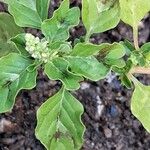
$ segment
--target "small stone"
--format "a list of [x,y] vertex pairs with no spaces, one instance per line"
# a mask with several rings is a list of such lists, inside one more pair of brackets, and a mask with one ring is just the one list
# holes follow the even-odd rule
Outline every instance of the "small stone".
[[104,131],[105,137],[107,138],[111,138],[112,136],[112,132],[109,128],[105,128]]
[[5,128],[11,127],[12,125],[13,124],[9,121],[5,119],[1,119],[0,124],[0,133],[1,133],[5,132]]
[[104,109],[104,105],[98,105],[97,108],[97,113],[100,118]]
[[4,138],[0,141],[3,142],[5,144],[9,145],[14,143],[16,140],[15,138]]
[[111,71],[107,76],[105,80],[109,83],[113,83],[111,82],[116,78],[116,74],[112,74]]
[[81,85],[81,89],[84,90],[89,88],[90,86],[91,85],[85,82],[82,82]]
[[102,114],[105,107],[102,102],[102,101],[99,96],[96,96],[97,102],[97,109],[96,118],[99,119],[97,118],[101,117]]
[[91,144],[93,148],[94,144],[95,145],[93,141]]
[[109,114],[113,117],[119,116],[117,115],[119,114],[118,111],[117,106],[113,105],[111,105],[109,109]]

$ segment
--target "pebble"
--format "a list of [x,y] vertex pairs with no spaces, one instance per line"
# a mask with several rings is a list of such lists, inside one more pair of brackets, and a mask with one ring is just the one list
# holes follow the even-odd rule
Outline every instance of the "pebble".
[[116,74],[112,74],[111,71],[106,78],[105,80],[109,83],[113,83],[111,82],[116,78]]
[[4,118],[3,117],[0,121],[0,133],[1,133],[5,132],[5,128],[8,128],[12,126],[12,123],[8,120],[7,120]]
[[98,95],[96,96],[97,102],[97,109],[96,118],[102,117],[101,116],[105,107],[102,102],[102,101]]
[[108,128],[104,128],[104,133],[106,138],[111,138],[112,136],[112,131]]
[[118,115],[118,111],[116,106],[114,105],[112,105],[111,107],[110,105],[109,112],[112,117],[116,117]]
[[1,141],[2,142],[7,145],[13,144],[16,140],[15,138],[5,138],[1,139]]
[[85,82],[82,82],[81,85],[81,89],[84,90],[90,88],[90,84]]

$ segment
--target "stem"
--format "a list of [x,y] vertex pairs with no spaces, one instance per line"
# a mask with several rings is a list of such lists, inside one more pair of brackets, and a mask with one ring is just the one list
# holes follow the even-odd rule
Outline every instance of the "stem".
[[91,32],[89,30],[86,34],[85,38],[85,42],[89,42],[90,36],[91,36]]
[[150,76],[150,68],[138,67],[133,68],[130,72],[132,74],[149,74]]
[[138,35],[138,26],[136,24],[133,28],[133,36],[135,49],[138,50],[139,48]]

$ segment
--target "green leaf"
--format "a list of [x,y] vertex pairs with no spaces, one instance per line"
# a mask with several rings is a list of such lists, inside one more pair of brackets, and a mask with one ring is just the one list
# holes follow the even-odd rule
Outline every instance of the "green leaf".
[[132,26],[132,27],[136,27],[138,24],[146,14],[146,12],[147,14],[149,10],[150,12],[150,4],[149,0],[143,0],[145,1],[141,0],[120,0],[121,13],[121,17],[122,21],[123,21],[128,24]]
[[64,41],[68,39],[69,37],[69,29],[74,26],[78,25],[79,22],[80,12],[79,8],[76,7],[69,9],[69,0],[64,0],[61,4],[61,5],[54,13],[53,17],[51,19],[45,20],[42,24],[42,32],[45,36],[48,39],[52,42],[60,41]]
[[112,67],[116,67],[121,68],[125,67],[126,64],[124,60],[122,59],[106,59],[105,62],[106,64]]
[[72,47],[70,42],[56,42],[49,44],[49,46],[48,46],[50,50],[51,48],[51,51],[56,52],[63,54],[67,54],[71,52],[72,51]]
[[12,16],[11,16],[7,13],[1,12],[0,15],[0,42],[7,42],[10,38],[15,36],[20,33],[24,32],[22,28],[18,27],[15,23]]
[[13,17],[6,13],[0,13],[0,57],[2,57],[10,53],[11,52],[18,52],[14,44],[9,41],[10,38],[17,35],[18,34],[23,32],[23,29],[17,26],[14,21],[13,18]]
[[[121,66],[120,69],[118,65],[115,66],[117,67],[113,66],[112,69],[112,70],[118,74],[123,75],[123,74],[127,75],[130,71],[134,65],[133,64],[131,60],[129,59],[125,61],[125,66],[122,68]],[[118,64],[119,64],[119,63],[118,62]]]
[[120,78],[121,80],[122,85],[126,86],[129,90],[130,89],[132,88],[132,83],[128,76],[126,74],[122,74]]
[[145,44],[140,47],[142,48],[140,48],[143,54],[145,54],[150,53],[150,42],[149,42],[145,43]]
[[81,116],[83,113],[83,108],[81,104],[67,91],[63,89],[61,89],[58,93],[49,99],[41,106],[37,112],[37,119],[36,136],[44,145],[47,149],[48,150],[59,150],[57,149],[66,150],[78,150],[81,148],[83,141],[84,126],[81,122]]
[[98,60],[96,58],[92,57],[79,57],[69,56],[64,58],[69,62],[69,66],[70,66],[72,72],[76,74],[84,77],[94,81],[97,81],[101,79],[105,78],[109,71],[109,69],[100,62],[98,62]]
[[25,48],[26,46],[25,34],[18,34],[18,35],[10,39],[15,45],[17,49],[20,53],[21,54],[27,57],[31,56],[30,55]]
[[140,50],[142,53],[143,57],[145,61],[145,66],[148,67],[150,66],[150,42],[149,42],[147,43],[146,43],[143,45],[142,46],[140,49]]
[[146,86],[141,83],[136,79],[133,77],[132,79],[134,83],[135,87],[134,93],[133,93],[131,101],[131,110],[133,114],[142,124],[147,131],[150,132],[150,86]]
[[72,56],[78,56],[85,57],[92,56],[98,54],[98,52],[102,52],[100,51],[106,48],[107,47],[108,47],[109,44],[105,43],[100,44],[102,45],[97,45],[90,43],[79,43],[77,44],[76,44],[72,52],[71,53]]
[[97,45],[89,43],[79,43],[77,44],[76,44],[72,52],[71,53],[72,56],[77,56],[86,57],[95,55],[99,55],[101,58],[102,60],[105,57],[109,59],[117,59],[123,57],[125,54],[125,49],[123,45],[119,43],[107,44],[109,43],[103,43],[99,45]]
[[72,73],[68,70],[69,65],[67,61],[65,59],[61,58],[56,58],[49,62],[45,65],[45,73],[47,74],[50,79],[54,80],[58,80],[62,81],[62,82],[64,85],[66,89],[71,90],[75,90],[79,89],[80,85],[79,82],[83,80],[83,78]]
[[133,63],[134,65],[138,65],[137,64],[141,66],[145,66],[146,62],[146,60],[143,55],[142,52],[142,51],[137,52],[139,51],[133,51],[131,54],[130,58],[129,58]]
[[51,0],[36,0],[37,11],[39,15],[42,20],[42,21],[46,19],[47,19],[48,15],[48,11],[49,5]]
[[113,4],[107,9],[103,9],[103,11],[100,7],[100,5],[102,6],[102,4],[100,4],[97,1],[98,0],[82,0],[82,17],[83,23],[85,26],[88,34],[99,33],[106,31],[113,28],[119,23],[120,19],[120,11],[119,2],[117,1],[113,1]]
[[14,104],[16,96],[21,89],[29,89],[33,88],[36,84],[36,77],[37,73],[36,70],[30,72],[26,69],[34,62],[29,59],[25,58],[20,55],[16,53],[12,53],[0,59],[0,99],[0,113],[6,112],[11,110]]
[[42,20],[41,19],[37,11],[36,6],[36,0],[8,0],[8,10],[13,17],[14,17],[16,24],[22,27],[30,27],[40,29],[41,27]]
[[126,53],[125,49],[123,45],[119,43],[114,43],[109,46],[105,48],[109,49],[109,51],[105,58],[108,59],[118,59],[123,57]]
[[112,7],[115,1],[116,0],[98,0],[97,3],[97,7],[99,12],[102,12],[106,10],[110,9],[110,7]]
[[126,53],[127,56],[130,56],[131,54],[135,49],[132,43],[127,40],[119,42],[124,46]]
[[82,0],[82,19],[83,23],[85,26],[88,32],[89,31],[90,31],[91,26],[93,26],[93,25],[98,18],[98,14],[99,16],[98,12],[96,0],[91,1],[89,0]]
[[149,61],[150,61],[150,42],[146,43],[145,44],[141,46],[140,50],[142,51],[142,55]]
[[14,44],[9,42],[8,43],[4,42],[0,42],[0,58],[9,54],[10,53],[18,53],[18,52]]
[[[124,59],[123,61],[123,57],[124,57],[126,53],[125,48],[121,43],[113,43],[113,44],[106,46],[104,50],[103,51],[105,52],[100,52],[99,56],[100,58],[104,57],[104,63],[105,63],[110,66],[112,67],[116,67],[121,68],[125,67],[125,64],[126,66]],[[106,56],[102,56],[105,54],[106,54]]]

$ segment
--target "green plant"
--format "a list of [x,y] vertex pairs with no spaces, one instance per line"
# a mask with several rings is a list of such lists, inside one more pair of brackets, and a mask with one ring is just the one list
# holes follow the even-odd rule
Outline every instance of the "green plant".
[[[70,91],[79,89],[80,85],[79,83],[85,78],[95,81],[97,81],[105,78],[110,71],[117,73],[123,85],[131,89],[134,83],[135,88],[131,102],[131,111],[142,123],[146,130],[150,132],[150,86],[146,86],[141,83],[133,76],[135,73],[150,74],[150,43],[146,43],[140,47],[138,43],[138,24],[150,9],[150,0],[82,0],[82,20],[87,32],[83,42],[79,38],[73,45],[68,41],[70,28],[71,28],[79,24],[80,18],[80,11],[78,7],[69,8],[69,0],[63,0],[59,8],[54,13],[51,19],[47,19],[50,0],[4,0],[2,1],[8,4],[8,10],[11,15],[4,13],[0,13],[0,98],[0,112],[4,113],[11,110],[14,104],[16,96],[21,89],[31,89],[36,86],[37,69],[42,66],[46,75],[52,80],[59,80],[62,82],[62,86],[58,93],[49,99],[41,106],[37,112],[37,119],[36,136],[48,150],[53,150],[58,149],[67,150],[80,149],[83,142],[84,126],[81,121],[81,116],[83,112],[83,107],[72,95]],[[128,41],[116,42],[112,44],[104,43],[97,45],[90,43],[90,38],[93,33],[100,33],[113,28],[118,24],[120,20],[121,20],[130,25],[133,29],[134,45]],[[35,28],[41,30],[43,38],[36,37],[29,33],[24,33],[24,30],[20,27],[26,27]]]

